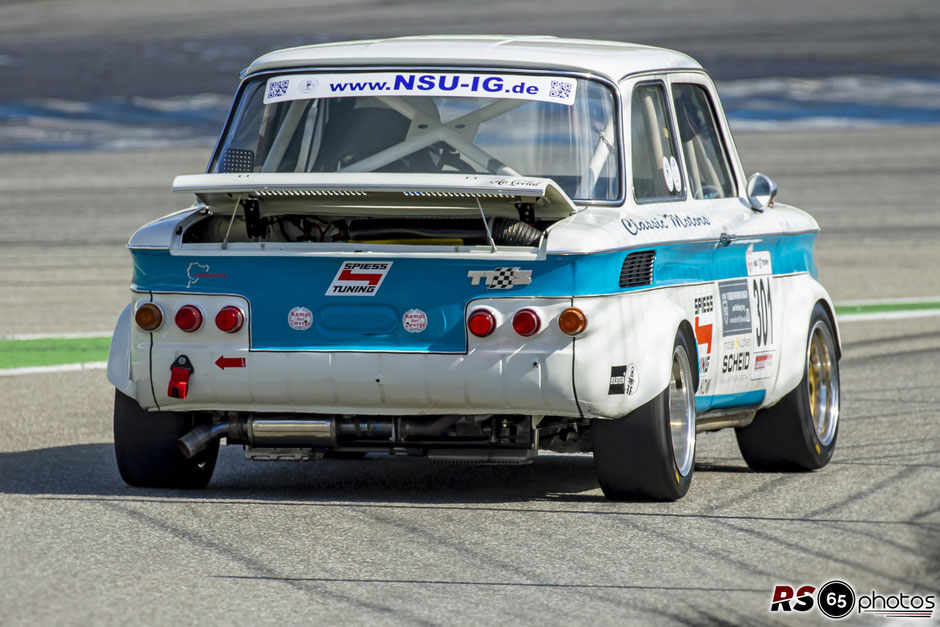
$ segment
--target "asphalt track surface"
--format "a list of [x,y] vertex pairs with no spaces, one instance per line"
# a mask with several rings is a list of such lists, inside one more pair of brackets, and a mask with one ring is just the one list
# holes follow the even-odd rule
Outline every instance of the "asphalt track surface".
[[[940,317],[843,323],[842,419],[835,458],[824,470],[803,475],[748,472],[729,431],[699,436],[694,484],[685,499],[671,504],[606,502],[598,488],[590,456],[546,455],[527,467],[451,466],[400,458],[299,464],[247,463],[236,446],[223,449],[213,481],[205,492],[138,490],[125,486],[117,475],[111,442],[111,389],[100,370],[0,379],[0,624],[383,623],[477,624],[768,623],[827,622],[815,609],[805,618],[768,613],[774,584],[819,585],[834,578],[848,581],[859,592],[936,594],[940,589],[940,390]],[[100,331],[110,329],[128,297],[129,257],[122,245],[136,226],[189,202],[166,191],[174,174],[202,171],[209,150],[104,153],[0,154],[0,334]],[[824,229],[816,248],[821,279],[836,300],[940,296],[940,223],[935,210],[940,187],[940,127],[904,127],[736,135],[746,170],[767,172],[781,185],[780,199],[812,211]],[[919,48],[925,2],[884,14],[881,62],[911,66],[938,62]],[[856,37],[823,44],[808,36],[803,51],[841,66],[869,59]],[[144,27],[112,4],[114,39]],[[845,22],[878,24],[875,3],[859,3]],[[97,30],[76,17],[70,45],[89,46]],[[727,2],[701,27],[713,35],[738,3]],[[25,2],[0,5],[0,17],[31,11]],[[612,36],[601,12],[587,12],[601,36]],[[227,37],[237,24],[207,26],[207,37]],[[324,7],[327,25],[343,33],[337,8]],[[284,8],[265,18],[268,31],[292,14]],[[558,16],[559,5],[548,2],[536,25]],[[789,24],[798,18],[764,10],[770,23]],[[3,43],[16,42],[10,21],[0,20]],[[779,44],[768,52],[800,65],[800,51],[788,57]],[[839,23],[831,4],[821,4],[818,13]],[[32,19],[21,23],[17,36],[26,41]],[[59,17],[49,25],[50,38],[65,27]],[[389,31],[396,34],[403,22],[389,19]],[[649,8],[643,20],[666,14]],[[169,4],[178,14],[197,9]],[[371,4],[380,18],[391,10]]]

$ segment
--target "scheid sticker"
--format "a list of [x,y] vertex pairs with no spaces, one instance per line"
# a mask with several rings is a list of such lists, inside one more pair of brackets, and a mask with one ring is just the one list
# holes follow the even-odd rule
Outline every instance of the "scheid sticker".
[[389,261],[374,261],[368,262],[344,261],[341,265],[325,294],[327,296],[375,296],[385,279],[393,263]]
[[441,73],[403,73],[374,72],[370,73],[356,73],[278,76],[268,79],[264,94],[263,104],[306,99],[366,96],[436,96],[501,98],[546,101],[570,106],[574,103],[577,87],[576,79],[556,76],[536,76],[511,74]]
[[302,331],[308,330],[312,325],[313,318],[312,313],[310,310],[304,307],[295,307],[288,313],[288,324],[292,329]]
[[402,320],[402,325],[405,331],[412,333],[419,333],[424,331],[428,325],[428,318],[425,312],[419,309],[410,309],[404,313]]

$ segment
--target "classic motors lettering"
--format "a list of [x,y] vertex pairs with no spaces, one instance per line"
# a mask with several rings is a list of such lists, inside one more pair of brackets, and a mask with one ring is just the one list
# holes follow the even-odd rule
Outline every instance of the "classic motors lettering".
[[622,223],[628,232],[632,235],[637,235],[643,231],[661,230],[675,228],[681,229],[692,228],[703,226],[708,226],[711,224],[708,218],[703,216],[695,216],[672,214],[663,214],[662,217],[648,218],[650,219],[635,220],[631,218],[622,219]]
[[325,296],[374,296],[381,286],[393,262],[389,261],[361,262],[343,261],[337,273],[326,292]]

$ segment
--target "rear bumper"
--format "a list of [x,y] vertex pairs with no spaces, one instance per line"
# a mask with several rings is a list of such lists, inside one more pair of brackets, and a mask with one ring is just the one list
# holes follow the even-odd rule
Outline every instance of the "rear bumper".
[[[486,338],[469,337],[466,354],[442,354],[348,351],[259,351],[250,349],[248,332],[230,336],[208,326],[195,333],[185,334],[174,327],[171,318],[155,333],[145,333],[131,323],[131,375],[140,405],[147,409],[388,415],[457,414],[545,414],[580,417],[573,384],[574,341],[560,332],[553,321],[572,299],[497,298],[472,301],[467,308],[488,307],[501,322],[495,332]],[[521,307],[535,307],[544,321],[541,331],[531,338],[521,338],[512,331],[509,319]],[[171,365],[183,354],[193,365],[185,400],[169,397]],[[199,303],[209,320],[216,310],[238,297],[200,294]],[[170,315],[183,301],[192,302],[195,295],[153,294],[152,298]],[[140,302],[151,300],[150,294],[137,294]]]

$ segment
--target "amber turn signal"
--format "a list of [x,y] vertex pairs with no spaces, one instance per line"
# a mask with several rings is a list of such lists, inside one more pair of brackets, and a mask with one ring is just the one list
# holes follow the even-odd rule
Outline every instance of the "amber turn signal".
[[145,303],[139,306],[135,314],[135,322],[143,331],[151,332],[157,329],[162,325],[163,319],[163,314],[161,308],[154,303]]
[[581,334],[585,329],[587,325],[587,320],[585,314],[578,308],[571,307],[564,310],[558,317],[558,325],[561,331],[567,335],[574,336]]

